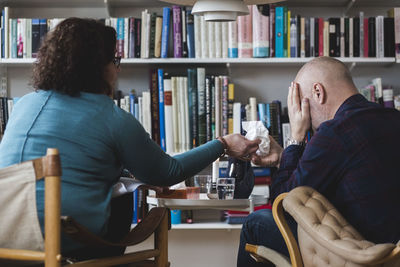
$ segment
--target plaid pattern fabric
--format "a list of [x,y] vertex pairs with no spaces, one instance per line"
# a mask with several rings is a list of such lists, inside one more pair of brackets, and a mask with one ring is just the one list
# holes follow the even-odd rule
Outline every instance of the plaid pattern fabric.
[[376,243],[383,243],[387,242],[396,243],[400,238],[400,140],[400,112],[394,109],[384,108],[374,103],[368,101],[362,96],[358,94],[349,98],[340,106],[333,119],[322,123],[304,150],[300,147],[294,145],[287,147],[283,153],[279,170],[274,174],[272,189],[272,199],[283,192],[287,192],[298,186],[305,185],[312,187],[325,196],[342,214],[366,239]]

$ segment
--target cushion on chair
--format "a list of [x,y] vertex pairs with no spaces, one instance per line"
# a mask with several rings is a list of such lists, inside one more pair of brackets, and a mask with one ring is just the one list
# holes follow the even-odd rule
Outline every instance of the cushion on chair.
[[342,216],[326,198],[310,187],[299,187],[292,190],[283,201],[284,209],[291,214],[298,224],[298,231],[300,247],[305,266],[359,266],[356,264],[367,264],[375,260],[383,258],[391,252],[395,246],[394,244],[375,244],[364,239]]
[[36,178],[32,160],[23,163],[10,166],[0,170],[0,188],[2,188],[0,196],[1,209],[0,210],[1,225],[0,230],[0,247],[5,248],[27,249],[43,251],[44,247],[44,241],[39,224],[36,205]]

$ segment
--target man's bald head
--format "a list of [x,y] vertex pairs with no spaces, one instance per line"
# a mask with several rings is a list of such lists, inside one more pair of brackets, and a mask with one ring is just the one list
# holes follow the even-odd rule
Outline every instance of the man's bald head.
[[310,102],[310,111],[313,128],[318,128],[321,123],[327,120],[332,119],[337,110],[344,101],[350,96],[359,93],[353,82],[349,69],[339,60],[329,57],[319,57],[310,61],[301,68],[296,77],[295,82],[299,84],[301,98],[302,97],[308,98]]
[[334,87],[334,90],[338,90],[337,86],[341,85],[341,89],[344,86],[349,89],[356,89],[354,84],[349,70],[345,64],[338,60],[334,58],[328,57],[317,57],[306,64],[301,68],[296,77],[296,82],[303,82],[307,84],[322,83],[328,91],[332,87]]

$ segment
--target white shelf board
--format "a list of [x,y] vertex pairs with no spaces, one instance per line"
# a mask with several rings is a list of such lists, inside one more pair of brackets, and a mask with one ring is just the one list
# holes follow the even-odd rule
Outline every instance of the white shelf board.
[[60,8],[65,7],[105,7],[106,5],[104,0],[15,0],[9,1],[11,0],[0,0],[0,6],[7,6],[11,8],[23,8],[32,7],[30,8],[45,7],[47,8],[50,7]]
[[[234,65],[238,64],[251,65],[283,65],[281,66],[290,65],[302,65],[314,58],[308,58],[199,58],[163,58],[165,59],[157,58],[148,58],[150,59],[134,58],[122,59],[121,64],[126,65],[160,64],[225,64]],[[396,59],[392,57],[380,58],[363,58],[355,57],[351,58],[346,57],[342,58],[336,58],[345,63],[355,63],[358,65],[385,65],[395,63]],[[26,58],[22,59],[14,58],[10,58],[6,59],[1,59],[0,64],[9,65],[22,65],[20,66],[29,65],[35,62],[36,58]]]
[[[229,224],[225,222],[203,222],[199,223],[194,223],[190,224],[186,223],[176,224],[171,224],[171,229],[174,230],[229,230],[240,229],[242,228],[242,224]],[[132,230],[136,225],[137,224],[133,224],[132,223],[131,228]]]
[[225,222],[206,222],[202,223],[195,223],[189,224],[185,223],[179,224],[172,224],[171,227],[172,230],[217,230],[221,229],[223,230],[240,229],[242,228],[242,224],[228,224]]

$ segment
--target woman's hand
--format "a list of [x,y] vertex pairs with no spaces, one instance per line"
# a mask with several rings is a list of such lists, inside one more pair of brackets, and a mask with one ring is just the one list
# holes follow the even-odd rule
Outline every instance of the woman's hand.
[[246,160],[250,160],[250,155],[256,152],[261,141],[261,140],[257,139],[252,141],[247,139],[243,136],[239,134],[231,134],[223,137],[225,139],[227,147],[227,151],[226,153],[230,156],[237,158],[240,158]]
[[283,150],[283,148],[276,142],[272,136],[269,136],[270,142],[270,153],[267,155],[263,157],[257,156],[259,155],[253,154],[251,157],[251,161],[255,164],[259,166],[274,167],[279,167],[281,157]]

